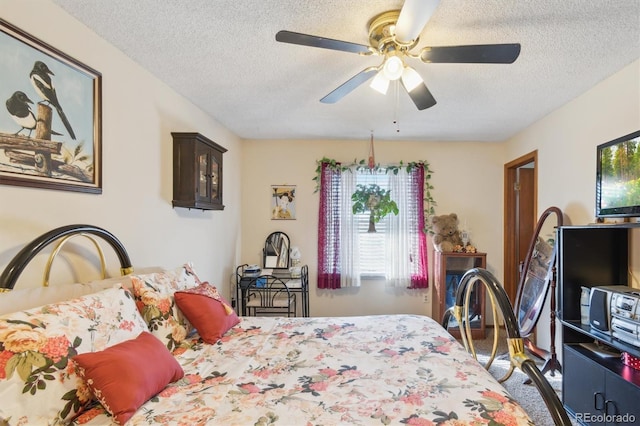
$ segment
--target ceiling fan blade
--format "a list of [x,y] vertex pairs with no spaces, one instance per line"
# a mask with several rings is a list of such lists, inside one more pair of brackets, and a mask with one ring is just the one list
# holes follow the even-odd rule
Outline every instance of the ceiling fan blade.
[[407,44],[418,38],[425,26],[439,4],[439,0],[405,0],[396,24],[395,31],[395,40],[402,44]]
[[363,54],[370,54],[372,53],[369,47],[365,45],[344,41],[327,38],[283,30],[281,30],[276,35],[276,41],[287,43],[335,50]]
[[508,64],[513,63],[519,56],[521,49],[520,44],[516,43],[510,44],[473,45],[463,46],[455,46],[427,47],[422,50],[419,56],[422,61],[426,63],[485,63]]
[[[412,90],[407,92],[411,98],[418,109],[419,110],[423,110],[429,108],[433,106],[437,103],[435,99],[424,83],[421,83]],[[401,82],[406,89],[405,83],[401,81]]]
[[334,103],[338,101],[362,84],[374,76],[378,71],[378,67],[373,67],[373,66],[365,69],[351,78],[320,100],[323,103]]

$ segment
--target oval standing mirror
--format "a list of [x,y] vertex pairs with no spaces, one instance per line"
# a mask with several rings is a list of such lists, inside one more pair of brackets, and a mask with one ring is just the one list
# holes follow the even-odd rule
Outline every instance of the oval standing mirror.
[[544,211],[538,222],[531,241],[527,255],[524,261],[515,302],[515,312],[522,337],[527,337],[532,333],[539,319],[553,276],[556,252],[555,241],[556,236],[555,229],[562,225],[562,212],[556,207],[551,207]]
[[263,251],[263,267],[271,269],[280,269],[289,268],[290,246],[290,241],[288,236],[286,233],[277,231],[270,234],[265,241],[265,245]]

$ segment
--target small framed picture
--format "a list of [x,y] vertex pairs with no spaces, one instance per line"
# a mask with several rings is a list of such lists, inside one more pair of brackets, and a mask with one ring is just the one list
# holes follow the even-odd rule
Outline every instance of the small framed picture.
[[272,185],[271,190],[271,220],[296,220],[296,185]]

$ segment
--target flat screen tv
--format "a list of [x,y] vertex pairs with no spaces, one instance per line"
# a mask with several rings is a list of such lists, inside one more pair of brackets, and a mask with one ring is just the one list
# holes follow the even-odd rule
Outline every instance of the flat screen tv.
[[596,218],[603,219],[609,217],[627,217],[640,216],[640,130],[627,135],[597,146],[596,202]]

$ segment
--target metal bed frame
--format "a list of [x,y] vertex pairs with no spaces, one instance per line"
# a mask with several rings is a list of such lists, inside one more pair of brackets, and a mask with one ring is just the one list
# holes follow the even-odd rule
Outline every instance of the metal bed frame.
[[[469,322],[463,319],[469,317],[469,304],[473,286],[480,283],[484,284],[492,306],[493,316],[496,320],[498,307],[505,324],[511,365],[510,371],[499,381],[507,380],[515,368],[518,368],[528,376],[539,391],[556,425],[571,426],[572,424],[558,396],[532,359],[523,352],[525,347],[512,306],[504,289],[490,272],[482,268],[475,268],[466,272],[458,286],[455,305],[445,312],[442,324],[447,329],[452,315],[458,321],[464,347],[477,359]],[[12,290],[25,266],[41,251],[48,245],[60,240],[52,252],[47,263],[43,284],[47,287],[52,262],[65,243],[75,236],[83,236],[90,240],[98,251],[103,276],[105,272],[104,256],[98,243],[94,237],[99,237],[106,241],[117,254],[121,266],[120,271],[123,276],[133,272],[129,255],[121,242],[111,233],[97,226],[82,224],[75,224],[60,227],[47,232],[32,241],[17,253],[0,275],[0,292]],[[498,334],[496,331],[491,355],[484,368],[489,368],[495,357],[497,350]]]
[[442,323],[443,327],[447,328],[452,316],[457,320],[465,349],[477,359],[469,322],[464,319],[469,317],[469,302],[474,285],[483,284],[490,300],[493,313],[495,331],[493,345],[489,359],[485,364],[485,368],[489,368],[496,356],[498,343],[498,332],[496,322],[498,308],[504,321],[506,331],[510,362],[510,370],[498,382],[503,382],[509,378],[516,367],[526,374],[539,391],[553,420],[555,425],[571,426],[572,423],[558,396],[535,363],[525,352],[524,341],[520,334],[518,325],[513,308],[504,289],[494,275],[483,268],[474,268],[467,271],[462,278],[457,291],[455,305],[446,311]]
[[82,236],[89,239],[97,249],[100,261],[102,278],[104,278],[106,271],[104,255],[95,237],[99,237],[106,241],[115,251],[119,259],[121,275],[128,275],[134,271],[128,254],[122,243],[111,233],[101,228],[92,225],[80,224],[74,224],[56,228],[43,234],[29,243],[17,253],[0,275],[0,292],[12,290],[25,267],[34,257],[48,245],[60,240],[50,255],[44,274],[43,285],[48,287],[51,267],[54,259],[64,245],[73,237]]

